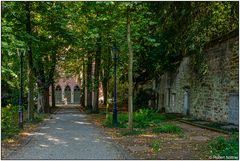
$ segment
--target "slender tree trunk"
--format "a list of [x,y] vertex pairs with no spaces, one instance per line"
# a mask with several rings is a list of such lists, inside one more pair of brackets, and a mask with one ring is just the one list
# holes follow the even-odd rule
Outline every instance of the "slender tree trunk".
[[128,11],[127,18],[127,40],[129,52],[129,59],[128,76],[129,85],[128,98],[128,105],[129,119],[128,126],[129,130],[133,130],[133,80],[132,75],[133,59],[133,54],[131,38],[131,23],[130,8],[128,7],[127,13]]
[[[55,100],[55,91],[54,82],[52,82],[51,85],[52,97],[51,96],[52,100],[52,108],[55,108],[56,107]],[[51,111],[50,110],[50,112],[51,112]]]
[[28,71],[28,119],[30,122],[33,118],[33,109],[34,105],[33,96],[34,87],[33,80],[33,73],[28,63],[28,68],[29,66]]
[[108,99],[107,95],[108,87],[108,83],[106,79],[105,78],[102,82],[103,88],[103,94],[104,100],[103,104],[106,105],[107,103],[107,99]]
[[85,107],[85,89],[86,87],[85,86],[86,82],[85,84],[86,80],[85,82],[86,77],[85,79],[86,73],[85,66],[85,62],[83,62],[82,73],[83,73],[82,78],[83,79],[82,81],[82,85],[81,94],[82,92],[81,96],[82,94],[81,105],[83,107]]
[[[32,56],[31,43],[32,42],[28,41],[28,45],[29,49],[27,52],[28,62],[28,120],[30,120],[31,121],[33,117],[33,109],[34,105],[33,96],[34,85],[33,78],[33,63]],[[30,6],[30,2],[25,2],[26,19],[26,31],[30,36],[31,32],[31,23]]]
[[45,88],[44,95],[44,101],[45,99],[44,106],[44,112],[46,113],[50,113],[49,102],[49,88]]
[[99,95],[99,77],[100,69],[101,53],[101,36],[98,40],[98,47],[95,58],[95,73],[94,71],[95,76],[94,77],[95,81],[94,85],[95,83],[94,88],[94,106],[93,111],[94,113],[98,113],[99,111],[98,105]]
[[44,92],[39,90],[38,93],[38,99],[37,112],[39,113],[43,113],[44,111],[44,103],[45,105],[44,101],[45,103],[44,96]]
[[37,62],[38,62],[37,65],[38,65],[37,70],[37,75],[38,91],[38,111],[39,113],[43,112],[45,113],[49,113],[49,80],[46,80],[44,73],[44,70],[43,65],[40,59],[38,59]]
[[87,108],[91,113],[92,111],[92,56],[90,56],[88,57],[87,72]]
[[107,51],[109,53],[108,57],[106,58],[104,64],[106,64],[104,69],[103,67],[102,76],[103,74],[102,78],[103,92],[104,101],[103,104],[106,105],[107,105],[108,93],[108,89],[109,73],[109,69],[110,63],[109,63],[111,59],[110,55],[109,57],[110,53],[109,47]]

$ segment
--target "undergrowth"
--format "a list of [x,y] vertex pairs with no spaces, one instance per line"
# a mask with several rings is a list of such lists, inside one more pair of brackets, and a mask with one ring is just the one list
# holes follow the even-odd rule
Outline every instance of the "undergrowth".
[[154,130],[151,130],[155,133],[175,133],[179,134],[182,133],[182,129],[179,127],[173,124],[167,123],[169,124],[163,124],[158,127],[152,129]]
[[150,146],[153,150],[155,152],[161,151],[160,150],[161,145],[159,140],[153,140],[150,145]]
[[139,135],[145,132],[142,130],[132,130],[130,131],[124,131],[120,133],[122,136],[135,135]]
[[[168,119],[166,115],[162,115],[157,112],[156,110],[146,109],[141,109],[133,113],[133,127],[136,128],[145,128],[149,127],[154,126],[167,120]],[[128,113],[118,113],[118,122],[117,127],[124,128],[126,128],[128,123]],[[106,119],[104,120],[103,125],[107,127],[113,127],[112,122],[112,115],[108,115]]]
[[210,153],[211,157],[214,159],[238,159],[239,157],[239,138],[238,134],[234,134],[229,137],[230,138],[225,138],[222,136],[220,136],[210,141],[209,140],[208,146]]
[[[2,140],[8,138],[10,138],[18,134],[21,130],[18,126],[18,106],[16,105],[12,105],[10,104],[5,107],[2,107],[1,112],[1,138]],[[34,116],[32,120],[31,121],[27,120],[27,112],[25,109],[23,112],[23,121],[24,125],[26,123],[35,124],[40,122],[50,114],[40,114],[34,113]]]

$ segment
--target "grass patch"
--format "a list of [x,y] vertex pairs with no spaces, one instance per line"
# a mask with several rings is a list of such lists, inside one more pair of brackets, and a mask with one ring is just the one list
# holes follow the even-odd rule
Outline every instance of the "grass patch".
[[182,129],[179,127],[173,124],[165,124],[161,125],[158,127],[152,129],[153,132],[156,133],[175,133],[179,134],[182,133]]
[[214,158],[217,159],[217,158],[222,159],[238,159],[239,157],[239,138],[238,134],[233,134],[235,135],[231,135],[230,137],[226,139],[222,136],[220,136],[210,141],[209,140],[208,147],[210,152],[210,156],[214,159]]
[[[168,117],[164,115],[159,114],[156,110],[146,109],[141,109],[133,113],[133,127],[136,128],[145,128],[154,126],[163,122],[169,119],[168,118]],[[128,113],[118,113],[118,123],[117,127],[124,128],[126,128],[128,125]],[[112,115],[107,115],[106,119],[104,120],[103,125],[106,127],[114,127],[112,124]]]
[[135,135],[139,135],[145,132],[142,130],[132,130],[130,131],[124,131],[120,133],[122,136]]
[[161,148],[160,144],[161,146],[160,141],[156,140],[153,140],[150,145],[150,146],[153,150],[155,152],[159,152],[160,150],[160,146]]

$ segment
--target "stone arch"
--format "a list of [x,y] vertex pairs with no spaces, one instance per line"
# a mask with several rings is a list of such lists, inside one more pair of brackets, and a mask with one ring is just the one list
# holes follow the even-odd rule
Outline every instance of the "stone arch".
[[55,100],[56,104],[60,104],[62,101],[62,90],[60,86],[61,85],[57,85],[55,89]]
[[77,84],[74,88],[74,104],[80,104],[80,89],[78,85]]
[[67,100],[67,104],[70,104],[71,102],[71,89],[69,85],[68,84],[65,88],[64,92],[64,96]]

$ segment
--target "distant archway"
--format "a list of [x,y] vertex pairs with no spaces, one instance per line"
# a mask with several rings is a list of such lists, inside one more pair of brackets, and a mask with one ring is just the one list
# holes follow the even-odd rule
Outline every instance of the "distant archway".
[[80,89],[78,85],[77,84],[74,88],[74,104],[80,104]]
[[71,102],[71,89],[69,85],[68,84],[65,88],[65,89],[64,93],[65,91],[64,95],[66,99],[67,97],[67,104],[70,104]]
[[60,86],[58,84],[55,89],[55,98],[56,104],[60,104],[62,101],[62,90]]

